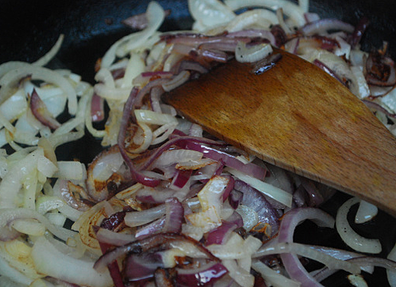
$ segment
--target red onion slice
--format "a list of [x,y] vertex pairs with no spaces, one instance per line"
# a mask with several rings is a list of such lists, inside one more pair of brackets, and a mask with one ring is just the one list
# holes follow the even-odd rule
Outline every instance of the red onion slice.
[[263,194],[244,182],[236,179],[234,189],[243,193],[241,204],[245,205],[250,208],[254,210],[257,214],[259,218],[259,223],[268,223],[271,227],[271,232],[270,236],[273,236],[278,231],[279,225],[279,220],[278,215],[276,211],[270,203],[268,202]]
[[130,282],[137,281],[144,279],[152,278],[154,275],[154,271],[158,268],[163,267],[162,259],[160,255],[155,253],[144,253],[142,254],[132,254],[127,257],[124,262],[124,275],[126,280]]
[[199,242],[193,239],[182,234],[168,233],[158,233],[160,234],[155,234],[144,239],[122,246],[116,248],[108,251],[97,260],[94,265],[94,269],[100,272],[105,270],[106,266],[118,259],[129,253],[132,254],[140,254],[154,248],[158,248],[163,250],[171,247],[173,243],[181,242],[185,242],[193,245],[210,259],[219,262],[219,260]]
[[[293,242],[293,237],[294,231],[298,224],[308,219],[311,220],[321,227],[325,227],[334,228],[334,219],[329,215],[320,209],[307,207],[309,208],[299,208],[293,209],[285,214],[283,218],[279,229],[278,242]],[[295,254],[280,254],[281,258],[286,270],[291,278],[301,283],[301,286],[323,286],[318,282],[308,273]]]
[[182,224],[184,216],[184,209],[182,205],[179,201],[178,199],[173,197],[174,198],[170,198],[165,201],[166,211],[164,229],[163,227],[163,232],[174,232],[176,233],[181,232]]
[[361,39],[369,24],[369,19],[365,16],[361,18],[355,28],[350,38],[349,42],[352,48],[355,48],[357,44],[359,44]]
[[330,75],[334,78],[338,80],[339,82],[345,86],[346,86],[346,83],[342,81],[340,77],[331,69],[325,64],[321,61],[317,59],[316,58],[313,62],[314,66],[315,65]]
[[42,101],[37,92],[36,89],[33,89],[30,100],[30,107],[33,114],[42,124],[54,130],[60,127],[61,124],[51,115],[46,106],[44,102]]
[[184,209],[182,205],[176,198],[172,197],[165,200],[165,216],[137,230],[135,236],[139,239],[145,238],[153,234],[161,232],[166,233],[180,233],[184,216]]
[[212,230],[207,233],[206,242],[206,246],[208,246],[212,244],[222,244],[226,242],[230,236],[233,231],[237,228],[237,225],[233,223],[229,222],[223,222],[222,225]]
[[264,179],[266,175],[266,170],[259,166],[252,163],[245,164],[236,158],[226,153],[220,151],[214,148],[195,142],[187,142],[187,148],[197,151],[202,152],[206,158],[210,158],[217,161],[222,161],[225,165],[233,168],[250,175],[251,176],[261,180],[265,180]]
[[132,178],[136,181],[144,185],[152,187],[159,185],[161,181],[159,179],[155,179],[145,175],[137,169],[129,157],[125,149],[125,136],[130,117],[134,117],[133,112],[134,107],[139,91],[136,87],[133,88],[129,97],[125,104],[118,137],[117,142],[122,156],[130,171]]
[[93,122],[99,122],[103,120],[105,116],[104,107],[104,99],[95,93],[92,97],[91,106],[91,117]]

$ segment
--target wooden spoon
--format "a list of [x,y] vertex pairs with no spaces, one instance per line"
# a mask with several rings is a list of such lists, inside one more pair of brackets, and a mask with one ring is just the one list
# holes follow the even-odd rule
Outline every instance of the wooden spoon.
[[227,142],[257,156],[265,161],[311,179],[315,180],[375,204],[380,208],[396,217],[396,139],[357,97],[335,79],[315,66],[297,56],[277,49],[274,53],[282,53],[282,59],[270,70],[260,75],[251,74],[251,64],[244,64],[232,61],[164,95],[164,101],[170,104],[178,110],[187,118],[200,125],[210,133]]

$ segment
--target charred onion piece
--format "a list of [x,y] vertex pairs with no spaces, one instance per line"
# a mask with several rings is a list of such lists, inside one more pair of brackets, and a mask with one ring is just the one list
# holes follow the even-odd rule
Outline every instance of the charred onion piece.
[[155,234],[142,240],[133,242],[129,244],[122,246],[116,248],[112,250],[107,252],[103,255],[95,262],[94,267],[98,272],[103,272],[107,266],[119,258],[129,253],[135,254],[139,254],[150,251],[152,248],[157,250],[170,248],[173,243],[178,241],[191,243],[193,244],[210,259],[214,261],[219,262],[219,260],[199,242],[193,239],[182,234],[170,233],[158,233],[160,234]]

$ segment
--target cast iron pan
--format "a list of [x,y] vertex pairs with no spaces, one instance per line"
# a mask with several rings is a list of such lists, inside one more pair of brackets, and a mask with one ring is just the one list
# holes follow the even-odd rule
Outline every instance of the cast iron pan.
[[[142,13],[147,9],[148,0],[40,0],[36,1],[20,0],[0,0],[0,64],[12,60],[26,61],[30,62],[36,60],[52,47],[60,33],[66,34],[64,44],[59,54],[49,65],[53,68],[68,68],[81,75],[85,81],[94,83],[94,65],[97,59],[102,56],[112,43],[121,37],[131,32],[129,28],[123,26],[120,21],[132,15]],[[383,0],[379,1],[367,0],[310,0],[311,10],[320,14],[323,18],[328,17],[338,18],[355,25],[363,15],[368,17],[371,23],[362,41],[362,48],[367,51],[382,47],[383,41],[388,41],[391,55],[396,60],[396,0]],[[382,256],[386,256],[394,245],[396,238],[396,220],[381,211],[375,220],[363,226],[352,225],[362,235],[368,237],[379,237],[383,245]],[[318,229],[311,222],[306,222],[299,227],[296,232],[295,240],[299,242],[337,247],[342,248],[347,248],[334,231]],[[160,29],[163,31],[191,28],[192,21],[188,13],[187,0],[158,0],[164,9],[171,9],[171,14]],[[63,159],[77,158],[88,164],[101,149],[99,141],[88,136],[78,142],[64,146],[58,150],[58,158]],[[384,269],[377,268],[373,275],[364,274],[369,286],[388,286]],[[322,282],[325,286],[350,286],[345,273],[339,272]],[[349,197],[344,194],[338,193],[322,208],[334,216],[338,206]],[[353,210],[349,215],[353,216]]]

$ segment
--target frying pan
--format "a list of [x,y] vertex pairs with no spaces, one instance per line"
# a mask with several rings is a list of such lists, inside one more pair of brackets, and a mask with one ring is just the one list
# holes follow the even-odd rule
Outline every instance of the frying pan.
[[[120,21],[132,15],[145,12],[148,0],[40,0],[36,1],[18,0],[0,0],[0,64],[11,60],[32,62],[36,60],[51,48],[61,33],[65,34],[65,41],[59,54],[49,65],[53,68],[67,68],[82,76],[85,81],[94,83],[94,64],[115,41],[131,32],[130,28],[123,26]],[[396,0],[311,0],[310,5],[310,10],[319,14],[323,18],[337,18],[356,25],[362,16],[369,17],[370,25],[362,40],[362,49],[367,51],[382,47],[384,41],[389,42],[389,51],[392,57],[396,58]],[[362,236],[373,237],[379,237],[383,245],[383,257],[387,254],[396,242],[396,220],[381,211],[373,222],[360,226],[352,225]],[[171,10],[171,14],[161,27],[162,31],[186,29],[190,28],[193,22],[188,11],[187,0],[157,0],[163,8]],[[59,159],[77,158],[84,162],[88,163],[101,149],[99,141],[87,135],[81,141],[63,146],[57,151]],[[297,229],[295,239],[300,242],[314,244],[321,244],[334,247],[345,248],[336,233],[313,228],[315,227],[308,222]],[[388,286],[385,271],[377,267],[374,274],[366,277],[370,286]],[[337,208],[348,196],[344,194],[338,193],[324,205],[323,209],[334,216]],[[327,286],[349,286],[344,273],[338,273],[321,283]]]

